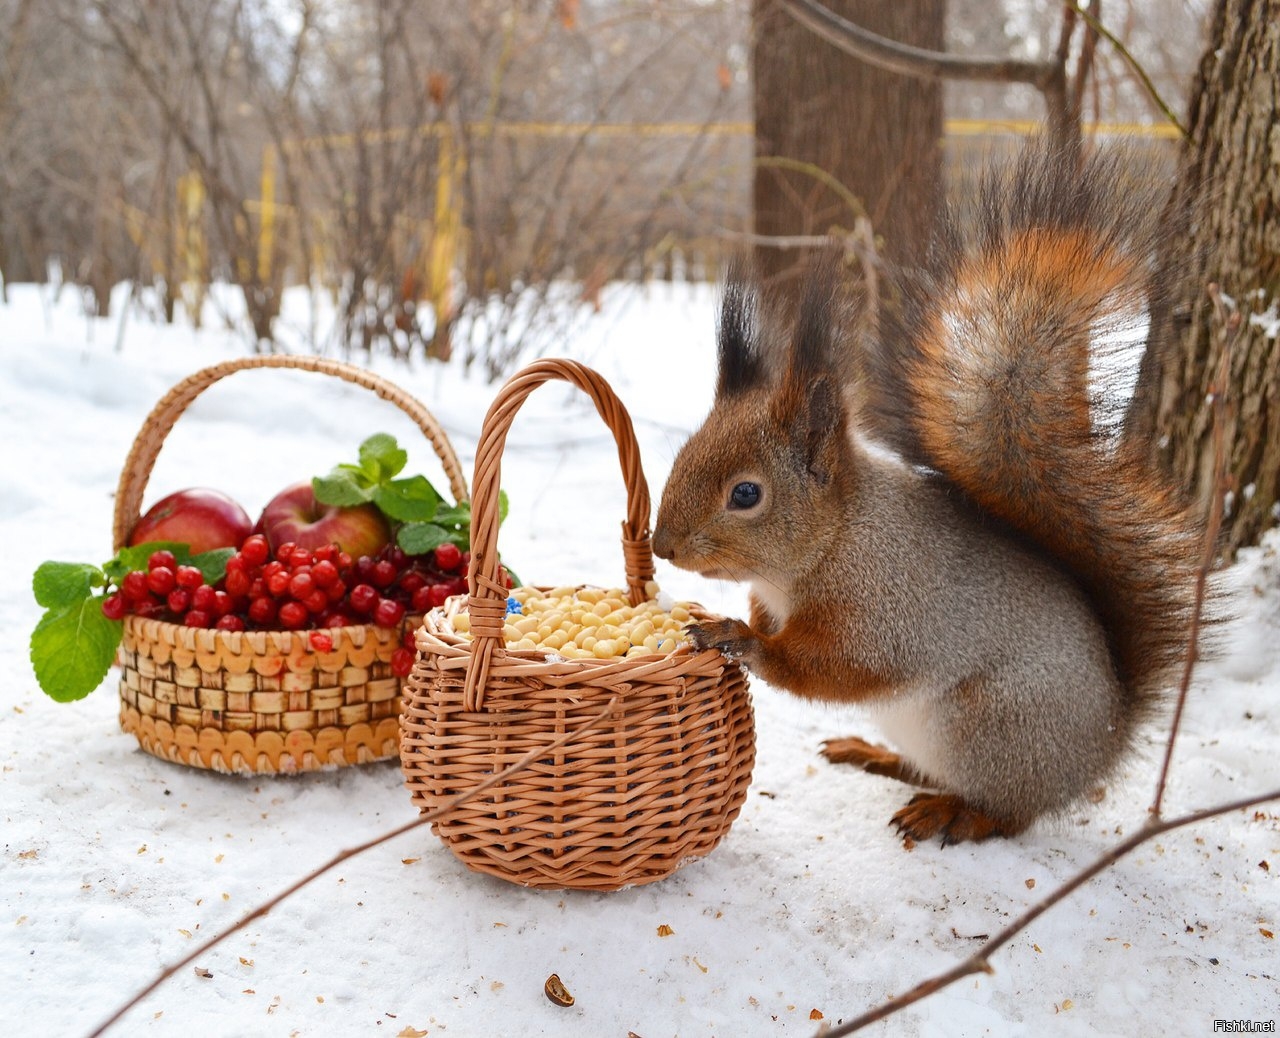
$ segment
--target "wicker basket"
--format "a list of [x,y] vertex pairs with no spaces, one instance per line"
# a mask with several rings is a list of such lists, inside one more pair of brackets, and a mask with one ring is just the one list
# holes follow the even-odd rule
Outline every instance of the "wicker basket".
[[[543,360],[530,365],[507,383],[488,411],[478,447],[473,482],[471,593],[428,613],[416,636],[418,659],[405,687],[401,762],[412,799],[424,813],[456,802],[432,828],[469,868],[530,887],[611,890],[663,879],[685,862],[709,853],[727,832],[743,804],[754,761],[753,718],[744,670],[714,650],[699,652],[687,645],[671,653],[605,661],[548,659],[542,652],[506,650],[502,641],[507,592],[498,581],[497,508],[500,457],[511,420],[528,393],[551,378],[569,381],[589,394],[614,435],[629,497],[622,538],[627,589],[633,606],[642,602],[654,571],[649,532],[650,501],[629,416],[603,378],[587,367],[565,360]],[[455,635],[449,617],[466,606],[474,641]]]
[[[368,624],[325,629],[332,641],[332,651],[318,652],[311,646],[311,630],[233,632],[195,628],[127,615],[117,661],[123,671],[119,685],[121,728],[135,735],[144,751],[184,765],[224,772],[287,773],[367,763],[397,756],[401,682],[389,664],[405,632],[421,620],[408,615],[398,630]],[[170,390],[147,417],[123,467],[115,504],[113,542],[118,551],[140,517],[140,504],[159,450],[179,417],[201,392],[228,375],[248,368],[286,368],[323,373],[362,386],[401,408],[423,431],[442,463],[454,497],[460,501],[468,497],[465,477],[443,429],[421,404],[388,381],[356,366],[314,357],[268,356],[233,360],[196,372]]]

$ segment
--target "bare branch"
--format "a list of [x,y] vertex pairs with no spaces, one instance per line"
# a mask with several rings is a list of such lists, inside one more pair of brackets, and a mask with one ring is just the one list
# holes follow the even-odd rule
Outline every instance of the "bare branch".
[[473,786],[450,797],[440,806],[397,828],[339,853],[326,863],[295,882],[242,917],[228,929],[203,942],[185,957],[165,968],[152,981],[116,1010],[91,1033],[89,1038],[98,1038],[170,977],[205,954],[256,919],[261,918],[286,899],[338,865],[366,851],[439,819],[474,797],[507,780],[547,754],[588,732],[614,712],[620,697],[615,694],[601,709],[578,725],[544,745],[536,746],[510,765]]
[[921,983],[909,991],[835,1028],[821,1030],[816,1038],[840,1038],[896,1013],[965,977],[978,973],[993,973],[989,957],[1047,911],[1138,847],[1155,837],[1212,818],[1280,799],[1280,788],[1268,792],[1197,811],[1174,819],[1145,826],[1117,845],[1032,907],[987,941],[971,956],[950,969]]
[[1058,72],[1059,66],[1055,61],[1036,61],[988,57],[962,57],[899,43],[869,31],[834,13],[815,0],[778,0],[779,5],[795,20],[834,46],[855,57],[881,68],[921,79],[987,81],[1030,84],[1042,90]]
[[1208,577],[1218,553],[1218,541],[1223,517],[1224,499],[1230,480],[1226,430],[1230,417],[1227,400],[1230,383],[1230,361],[1233,343],[1243,324],[1239,311],[1225,301],[1218,285],[1210,284],[1208,291],[1221,326],[1223,342],[1216,379],[1210,390],[1213,414],[1212,447],[1214,463],[1214,488],[1204,535],[1202,556],[1198,570],[1193,614],[1184,667],[1153,802],[1149,810],[1152,818],[1159,819],[1176,740],[1189,691],[1192,674],[1198,658],[1198,648]]

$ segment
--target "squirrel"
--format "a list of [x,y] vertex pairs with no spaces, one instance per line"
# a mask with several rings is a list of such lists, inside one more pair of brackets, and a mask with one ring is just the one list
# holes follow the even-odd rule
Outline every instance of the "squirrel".
[[690,629],[698,648],[716,647],[771,685],[812,700],[867,705],[896,750],[853,737],[826,741],[823,755],[921,788],[890,820],[905,840],[950,843],[1019,834],[1040,817],[1057,815],[1108,780],[1164,697],[1184,652],[1195,601],[1200,536],[1189,508],[1106,421],[1096,389],[1096,338],[1142,314],[1160,210],[1155,186],[1135,184],[1123,153],[1095,152],[1075,167],[1043,145],[986,174],[969,213],[948,209],[924,266],[895,280],[900,307],[858,352],[849,342],[834,262],[808,275],[787,336],[768,327],[760,289],[738,268],[721,291],[715,396],[710,414],[677,453],[662,493],[653,534],[654,554],[707,577],[750,582],[750,620],[707,620]]

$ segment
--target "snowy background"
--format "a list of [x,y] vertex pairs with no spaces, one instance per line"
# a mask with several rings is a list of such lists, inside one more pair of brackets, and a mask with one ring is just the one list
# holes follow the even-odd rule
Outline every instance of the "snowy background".
[[[886,823],[907,792],[890,781],[827,765],[816,752],[824,737],[876,733],[856,711],[810,706],[755,681],[758,762],[743,814],[715,852],[659,883],[613,894],[531,891],[469,872],[423,827],[343,863],[203,957],[173,977],[111,1030],[112,1035],[548,1035],[590,1038],[813,1035],[947,968],[1144,822],[1165,737],[1155,728],[1100,804],[1087,804],[1008,843],[905,849]],[[112,498],[126,453],[153,403],[184,375],[247,349],[212,316],[207,331],[160,326],[119,302],[110,321],[85,318],[77,294],[17,285],[0,309],[0,526],[9,578],[0,589],[0,909],[0,1002],[29,1035],[85,1035],[167,966],[336,853],[414,819],[396,763],[286,778],[220,776],[146,756],[117,726],[116,671],[85,701],[57,705],[37,688],[26,651],[38,615],[29,578],[44,559],[101,563],[110,556]],[[1214,1018],[1277,1020],[1280,1005],[1280,802],[1174,832],[1143,846],[1033,924],[994,957],[995,975],[965,979],[868,1033],[935,1035],[1212,1034]],[[370,432],[389,431],[410,449],[410,468],[445,486],[436,459],[407,417],[366,391],[312,372],[239,371],[201,396],[166,441],[144,502],[193,484],[225,489],[255,514],[279,488],[348,460]],[[619,583],[623,493],[611,440],[586,398],[559,384],[539,388],[515,420],[503,464],[512,510],[499,541],[504,555],[529,583]],[[1166,817],[1280,786],[1280,569],[1273,540],[1228,573],[1241,610],[1222,660],[1200,668],[1174,763]],[[687,286],[608,289],[603,307],[549,352],[578,357],[602,371],[633,413],[655,504],[673,453],[710,406],[714,292]],[[443,421],[469,475],[477,435],[494,387],[454,366],[375,363]],[[658,564],[664,590],[740,616],[746,593]],[[542,990],[554,971],[577,999],[570,1009],[553,1006]],[[291,297],[283,326],[303,333],[305,320]]]

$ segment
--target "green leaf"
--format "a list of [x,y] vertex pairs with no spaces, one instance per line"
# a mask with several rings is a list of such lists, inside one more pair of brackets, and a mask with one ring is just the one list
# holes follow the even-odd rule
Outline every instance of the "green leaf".
[[146,570],[148,560],[155,551],[168,550],[174,555],[177,564],[184,565],[190,562],[190,547],[184,543],[167,541],[155,541],[122,548],[112,560],[103,565],[103,570],[109,582],[118,584],[126,573],[136,570]]
[[373,493],[373,500],[383,513],[393,520],[404,522],[426,522],[433,519],[441,499],[439,494],[426,478],[420,475],[403,479],[390,481],[376,488]]
[[408,453],[399,447],[394,437],[385,433],[376,433],[365,440],[359,447],[359,458],[361,467],[375,482],[382,483],[397,475],[406,465]]
[[449,507],[442,508],[437,510],[434,517],[434,522],[442,526],[455,527],[469,527],[471,520],[471,508],[469,502],[465,501]]
[[345,466],[337,466],[328,476],[312,478],[312,488],[318,502],[328,505],[342,507],[357,506],[368,502],[373,499],[375,487],[365,486],[361,478]]
[[499,526],[505,521],[509,511],[509,503],[508,496],[504,490],[499,489],[498,498],[498,512]]
[[30,658],[40,687],[53,699],[60,702],[69,702],[85,697],[102,683],[112,663],[123,632],[123,622],[106,619],[102,614],[102,599],[87,596],[77,603],[47,611],[33,631],[30,642]]
[[453,532],[435,523],[416,522],[403,525],[397,533],[397,545],[408,554],[415,555],[424,554],[453,539]]
[[226,575],[226,568],[228,560],[237,552],[235,548],[226,547],[210,550],[190,557],[189,564],[199,567],[207,584],[214,585]]
[[102,586],[105,580],[103,571],[95,566],[77,563],[45,562],[38,567],[33,576],[32,586],[36,602],[45,609],[69,607],[91,596],[93,588]]

